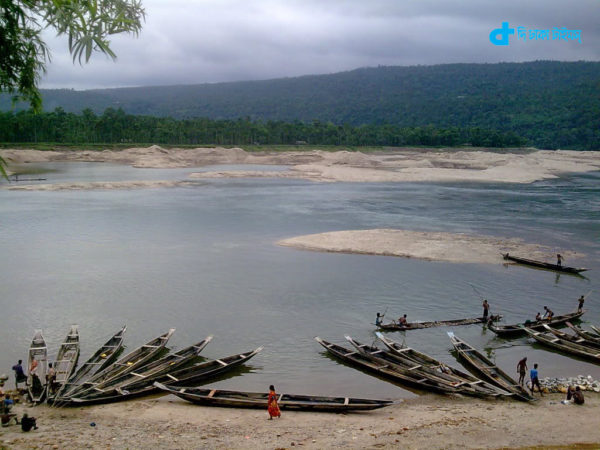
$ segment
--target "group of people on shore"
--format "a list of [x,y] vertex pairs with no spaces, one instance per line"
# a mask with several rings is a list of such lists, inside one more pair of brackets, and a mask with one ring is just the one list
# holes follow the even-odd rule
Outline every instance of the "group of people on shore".
[[15,403],[15,401],[10,393],[4,391],[4,379],[0,383],[0,396],[1,400],[0,409],[0,423],[2,427],[8,427],[14,422],[15,425],[21,425],[22,432],[28,432],[33,429],[37,429],[36,417],[29,417],[27,413],[23,414],[19,421],[18,416],[13,410]]
[[[567,396],[566,401],[579,405],[584,404],[584,395],[579,386],[574,387],[569,386],[567,390]],[[538,364],[536,362],[530,371],[531,393],[533,396],[536,386],[540,394],[543,398],[543,392],[539,380]],[[517,371],[519,374],[519,384],[523,386],[527,370],[527,357],[525,357],[519,361],[517,365]]]

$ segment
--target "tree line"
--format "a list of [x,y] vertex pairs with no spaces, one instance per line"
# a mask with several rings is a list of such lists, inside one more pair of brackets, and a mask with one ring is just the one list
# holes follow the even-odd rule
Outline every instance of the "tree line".
[[234,120],[218,120],[203,118],[177,120],[169,117],[159,117],[127,114],[121,109],[107,108],[102,115],[97,115],[90,108],[83,110],[81,114],[69,113],[59,107],[52,112],[36,113],[30,111],[0,112],[0,141],[7,143],[117,144],[128,143],[151,143],[173,145],[295,145],[299,144],[359,146],[453,146],[468,145],[486,147],[522,147],[528,142],[513,132],[475,127],[453,127],[441,128],[430,125],[409,127],[390,124],[341,125],[315,120],[309,122],[297,121],[290,122],[270,120],[266,121],[241,118]]

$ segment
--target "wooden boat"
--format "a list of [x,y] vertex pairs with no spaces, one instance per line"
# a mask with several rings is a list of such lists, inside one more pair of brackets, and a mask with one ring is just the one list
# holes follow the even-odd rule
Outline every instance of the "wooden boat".
[[[164,391],[177,396],[191,403],[209,406],[244,408],[267,409],[268,393],[246,392],[210,389],[204,389],[193,387],[174,388],[170,386],[155,382],[154,386]],[[358,410],[372,410],[391,405],[394,401],[384,400],[377,400],[356,398],[330,397],[288,394],[279,394],[277,401],[279,408],[283,410],[300,410],[320,412],[342,412]]]
[[58,400],[62,397],[68,397],[70,393],[80,386],[84,382],[91,378],[97,373],[105,369],[108,365],[112,363],[122,348],[123,342],[123,337],[126,330],[126,325],[121,330],[116,333],[99,349],[89,358],[63,386],[56,399]]
[[59,389],[64,385],[72,374],[77,364],[80,352],[78,325],[72,325],[65,339],[61,345],[58,352],[54,367],[56,373],[55,386],[56,392],[54,392],[52,386],[48,386],[48,397],[52,396],[53,397],[59,393]]
[[590,326],[593,331],[600,336],[600,328],[593,325]]
[[593,333],[583,329],[583,328],[576,326],[569,322],[566,322],[566,325],[571,329],[579,336],[583,338],[592,342],[600,344],[600,335]]
[[99,394],[94,392],[86,396],[76,397],[71,397],[68,404],[72,406],[97,404],[114,402],[126,400],[155,393],[160,390],[153,385],[155,381],[175,387],[191,386],[201,384],[212,378],[219,376],[245,363],[261,351],[264,347],[260,347],[252,351],[240,354],[233,355],[215,360],[211,360],[191,365],[166,374],[156,379],[145,379],[129,385],[125,388],[118,388]]
[[585,310],[579,310],[574,312],[562,315],[555,316],[550,320],[532,321],[528,321],[519,324],[509,325],[488,324],[488,328],[499,336],[504,337],[511,337],[525,334],[523,326],[536,330],[542,330],[545,324],[554,327],[565,324],[568,321],[576,320],[584,314]]
[[165,374],[174,371],[184,365],[189,364],[197,360],[201,352],[208,344],[212,340],[212,336],[208,336],[207,338],[191,346],[185,348],[175,353],[170,353],[159,359],[146,364],[136,369],[105,381],[94,385],[92,391],[101,395],[113,389],[126,387],[128,384],[132,384],[142,380],[146,380],[150,383]]
[[361,354],[357,351],[350,350],[338,345],[324,340],[319,337],[315,337],[315,340],[325,348],[329,353],[353,366],[356,366],[378,374],[384,377],[403,384],[422,390],[435,392],[445,394],[458,393],[458,389],[448,383],[438,381],[426,376],[422,373],[403,369],[388,363],[382,360],[378,361]]
[[95,386],[106,381],[134,370],[151,360],[157,357],[164,348],[175,329],[170,329],[168,332],[153,339],[126,355],[122,357],[102,371],[96,374],[88,380],[80,385],[71,395],[81,396],[83,392],[89,391]]
[[[28,371],[27,386],[29,398],[34,404],[42,401],[46,394],[47,355],[47,347],[41,330],[36,330],[29,349],[28,358]],[[34,369],[34,360],[36,363]]]
[[572,354],[588,360],[590,360],[596,363],[600,363],[600,349],[587,347],[582,345],[576,344],[552,335],[550,335],[524,327],[524,331],[540,343],[547,346],[558,349],[566,353]]
[[434,371],[443,373],[448,376],[453,378],[459,383],[466,383],[472,386],[482,386],[489,395],[504,395],[511,396],[512,394],[482,380],[468,373],[447,365],[426,354],[420,352],[409,347],[400,344],[386,337],[377,331],[377,336],[393,354],[402,359],[413,364],[420,365]]
[[357,342],[349,336],[345,337],[361,354],[374,361],[380,363],[387,363],[400,370],[407,370],[413,373],[418,373],[425,377],[429,378],[438,382],[447,384],[457,389],[460,394],[476,396],[498,396],[499,392],[494,388],[490,388],[482,381],[477,379],[471,380],[460,378],[454,375],[445,373],[437,368],[433,369],[425,365],[419,364],[401,357],[392,353],[389,353],[376,347],[370,346]]
[[440,321],[418,322],[410,322],[404,325],[395,322],[391,322],[386,324],[381,324],[377,325],[380,330],[387,331],[404,331],[436,327],[445,326],[456,326],[478,324],[482,324],[488,322],[489,319],[496,321],[500,320],[503,317],[498,315],[494,315],[487,318],[480,317]]
[[525,401],[533,400],[533,397],[519,384],[490,360],[470,345],[456,336],[451,332],[447,332],[448,335],[459,357],[464,361],[468,368],[482,378],[506,391],[510,392],[514,394],[514,398]]
[[600,342],[596,342],[583,338],[579,336],[566,333],[556,329],[552,328],[547,325],[544,325],[545,330],[549,332],[559,338],[572,343],[592,348],[593,349],[600,349]]
[[509,253],[505,253],[503,256],[505,260],[511,261],[520,264],[550,270],[578,275],[581,272],[587,271],[589,269],[583,268],[576,268],[559,265],[525,258],[517,257],[509,255]]

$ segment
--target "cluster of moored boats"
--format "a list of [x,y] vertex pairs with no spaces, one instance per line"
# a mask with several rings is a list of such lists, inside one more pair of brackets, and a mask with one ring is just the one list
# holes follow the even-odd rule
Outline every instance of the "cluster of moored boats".
[[[126,326],[116,333],[82,365],[76,370],[79,353],[79,335],[77,326],[73,325],[60,347],[55,363],[55,377],[46,379],[46,375],[51,374],[48,363],[46,343],[40,330],[36,331],[29,352],[29,365],[27,387],[30,400],[35,404],[46,400],[53,406],[75,406],[114,402],[160,392],[171,393],[195,404],[255,408],[266,408],[268,393],[247,392],[203,389],[199,386],[245,363],[261,351],[262,347],[248,352],[210,360],[200,357],[200,352],[212,341],[212,336],[176,352],[170,352],[165,346],[175,330],[171,329],[120,358]],[[298,395],[285,393],[278,396],[279,409],[296,410],[329,411],[370,410],[387,406],[393,401],[352,398]]]
[[[456,354],[460,360],[475,376],[456,369],[410,347],[398,343],[377,332],[377,337],[385,345],[384,349],[375,346],[360,343],[348,336],[345,339],[352,345],[351,349],[326,341],[318,337],[315,338],[329,353],[348,364],[410,387],[445,394],[459,394],[483,397],[508,397],[525,401],[534,400],[527,390],[484,355],[452,332],[448,333]],[[379,328],[387,331],[400,329],[407,330],[447,325],[465,325],[475,323],[486,323],[487,327],[501,337],[508,338],[529,335],[540,343],[600,364],[600,329],[592,326],[592,331],[585,330],[569,322],[580,318],[585,310],[579,310],[574,312],[554,317],[548,320],[530,321],[513,325],[500,325],[491,321],[464,319],[455,321],[425,322],[426,326],[422,327],[408,323],[399,328],[397,324],[379,324]],[[554,327],[566,325],[573,330],[575,334],[566,333]]]

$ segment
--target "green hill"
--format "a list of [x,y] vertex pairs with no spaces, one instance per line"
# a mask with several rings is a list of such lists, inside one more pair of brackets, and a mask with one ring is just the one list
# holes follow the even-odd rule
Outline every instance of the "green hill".
[[[431,126],[442,128],[457,127],[478,127],[514,133],[528,139],[529,144],[542,148],[600,149],[600,62],[567,62],[537,61],[525,63],[473,64],[453,64],[429,66],[364,68],[340,73],[258,81],[177,86],[165,86],[78,91],[70,90],[42,90],[46,112],[61,106],[66,112],[80,112],[87,107],[100,114],[107,108],[122,108],[126,114],[166,117],[178,119],[191,118],[270,120],[311,122],[317,120],[341,125],[390,124],[404,127]],[[10,110],[10,103],[5,95],[0,101],[0,110]]]

